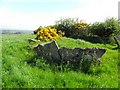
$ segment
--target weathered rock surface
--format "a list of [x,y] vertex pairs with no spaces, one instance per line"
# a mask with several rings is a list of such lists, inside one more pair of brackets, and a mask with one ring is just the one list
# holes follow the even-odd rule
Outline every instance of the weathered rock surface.
[[69,61],[79,63],[81,59],[86,60],[92,61],[93,59],[96,60],[100,61],[100,60],[102,56],[106,51],[106,49],[92,48],[76,48],[72,49],[66,48],[65,47],[59,48],[56,42],[54,41],[51,42],[43,44],[39,44],[35,49],[36,50],[38,55],[42,56],[47,59],[55,61],[59,61],[58,62],[65,60],[63,61]]
[[64,48],[60,48],[58,51],[61,58],[61,60],[63,60],[68,61],[66,60],[73,62],[79,62],[82,57],[81,58],[83,49],[76,48],[74,49],[70,49],[63,47]]
[[36,42],[38,40],[32,39],[28,39],[28,42],[31,43],[32,42]]
[[60,56],[58,52],[59,49],[58,46],[55,41],[50,42],[45,44],[40,44],[34,49],[36,50],[38,55],[42,56],[47,59],[52,60],[59,60],[57,61],[61,60]]

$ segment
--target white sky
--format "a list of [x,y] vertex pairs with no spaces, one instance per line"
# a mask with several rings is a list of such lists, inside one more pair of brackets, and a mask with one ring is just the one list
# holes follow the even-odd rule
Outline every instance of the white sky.
[[50,25],[54,24],[55,21],[60,19],[61,17],[65,18],[69,17],[74,18],[79,18],[89,23],[101,21],[105,20],[106,18],[113,17],[117,18],[118,16],[118,1],[120,0],[0,0],[0,28],[20,29],[34,30],[38,28],[40,26]]

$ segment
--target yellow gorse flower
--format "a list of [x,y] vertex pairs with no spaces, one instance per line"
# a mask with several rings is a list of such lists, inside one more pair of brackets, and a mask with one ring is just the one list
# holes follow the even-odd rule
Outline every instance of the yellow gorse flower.
[[55,40],[60,38],[65,34],[61,31],[58,31],[58,34],[57,31],[55,28],[47,27],[40,27],[39,29],[38,27],[37,38],[36,39],[47,41]]

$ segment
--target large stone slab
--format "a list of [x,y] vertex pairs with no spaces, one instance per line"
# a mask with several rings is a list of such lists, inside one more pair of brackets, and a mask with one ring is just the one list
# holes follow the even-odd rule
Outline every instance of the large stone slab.
[[88,61],[94,60],[98,61],[99,63],[101,59],[103,54],[106,52],[106,49],[94,48],[85,48],[83,51],[83,59],[86,60],[90,60]]
[[52,61],[62,62],[63,61],[69,61],[78,63],[82,60],[87,60],[89,61],[96,60],[100,62],[102,56],[106,51],[106,49],[94,48],[76,48],[72,49],[66,48],[65,47],[59,48],[56,42],[55,41],[51,41],[53,42],[49,42],[44,44],[39,44],[35,49],[38,55],[43,56],[43,57]]
[[51,41],[53,42],[49,42],[44,44],[40,44],[34,49],[36,50],[38,55],[43,56],[43,57],[48,59],[51,60],[61,60],[60,56],[58,52],[58,48],[59,50],[58,46],[55,41]]
[[73,49],[69,49],[64,47],[62,48],[60,48],[59,51],[58,51],[61,58],[61,60],[70,61],[75,62],[79,62],[82,57],[81,58],[83,50],[84,49],[77,48]]
[[91,48],[84,48],[86,49],[82,48],[84,49],[79,48],[69,49],[64,47],[62,48],[61,48],[57,51],[59,51],[59,54],[62,60],[68,60],[74,62],[78,62],[82,59],[86,60],[90,60],[90,61],[94,59],[95,60],[101,61],[100,60],[102,56],[105,52],[106,50],[105,49]]

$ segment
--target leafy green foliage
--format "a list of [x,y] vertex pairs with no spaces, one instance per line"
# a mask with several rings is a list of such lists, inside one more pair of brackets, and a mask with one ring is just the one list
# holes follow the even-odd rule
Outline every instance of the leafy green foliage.
[[74,38],[79,38],[81,36],[88,36],[89,35],[88,31],[88,27],[89,25],[85,22],[81,21],[77,23],[76,23],[72,26],[71,33],[71,37]]
[[[120,33],[120,25],[118,28],[118,23],[117,19],[116,19],[112,17],[113,18],[109,18],[102,22],[96,22],[92,24],[88,24],[85,22],[84,22],[81,20],[74,18],[69,18],[61,19],[55,22],[57,23],[52,27],[54,27],[58,30],[60,30],[64,32],[65,32],[65,36],[68,37],[75,38],[75,39],[79,38],[90,41],[94,41],[95,40],[95,43],[97,40],[97,43],[104,43],[104,44],[106,43],[115,44],[115,42],[113,38],[113,36],[119,35]],[[92,39],[94,38],[94,40]]]
[[88,24],[87,23],[82,21],[83,20],[79,20],[77,17],[77,19],[73,18],[68,18],[64,19],[61,19],[57,21],[56,22],[55,26],[54,27],[58,30],[60,30],[66,33],[65,34],[66,37],[79,38],[79,36],[81,36],[82,34],[82,36],[87,34],[87,30]]
[[65,32],[65,36],[68,37],[70,36],[70,30],[72,29],[71,26],[75,24],[73,23],[77,23],[76,22],[75,20],[71,18],[66,18],[68,19],[61,19],[57,21],[56,20],[55,28],[58,30],[63,30],[61,31]]
[[101,37],[110,37],[111,35],[115,35],[116,33],[117,31],[118,33],[118,23],[116,19],[114,18],[109,18],[108,20],[107,18],[105,22],[97,22],[92,24],[89,28],[89,29],[93,35],[97,35]]

